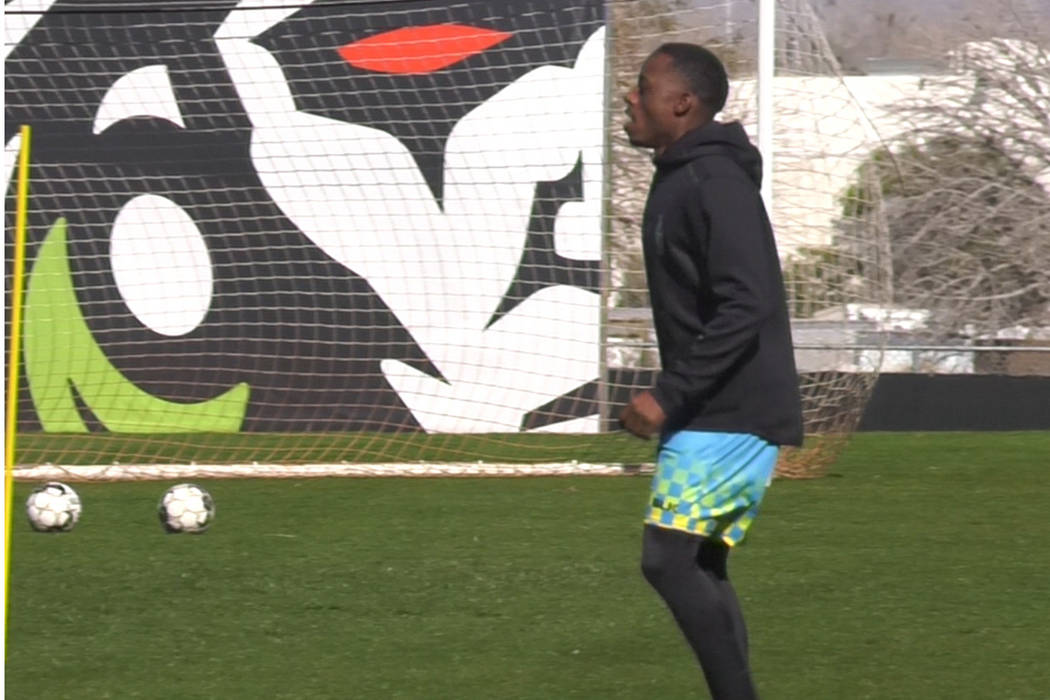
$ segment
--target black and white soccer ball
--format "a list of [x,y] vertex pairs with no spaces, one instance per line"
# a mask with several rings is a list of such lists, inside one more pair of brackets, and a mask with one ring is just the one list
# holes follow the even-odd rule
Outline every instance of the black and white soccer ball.
[[203,488],[195,484],[183,483],[170,487],[163,495],[158,506],[158,515],[161,523],[167,533],[188,533],[197,534],[206,531],[215,519],[216,509],[211,495]]
[[73,529],[80,517],[82,510],[82,505],[78,494],[73,488],[62,482],[52,481],[39,486],[32,491],[26,502],[26,511],[29,522],[33,529],[40,532],[67,532]]

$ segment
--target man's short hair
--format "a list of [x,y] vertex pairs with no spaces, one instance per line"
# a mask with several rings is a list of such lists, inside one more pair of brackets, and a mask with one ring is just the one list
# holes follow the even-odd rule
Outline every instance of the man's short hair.
[[725,67],[715,54],[703,47],[695,44],[680,42],[669,42],[661,45],[655,52],[670,56],[674,68],[685,80],[690,91],[698,97],[703,104],[711,110],[712,116],[723,110],[728,94],[728,79]]

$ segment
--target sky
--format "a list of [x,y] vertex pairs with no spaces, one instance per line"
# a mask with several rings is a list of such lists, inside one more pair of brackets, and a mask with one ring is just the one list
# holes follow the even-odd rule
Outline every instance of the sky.
[[[888,59],[935,65],[943,60],[946,53],[966,42],[999,36],[1034,39],[1050,47],[1050,0],[808,0],[822,22],[826,36],[846,73],[875,72],[875,67]],[[738,29],[744,23],[743,33],[753,39],[758,0],[692,0],[692,6],[698,9],[713,26],[720,26],[724,18],[730,20]],[[789,13],[793,4],[801,6],[805,0],[782,0],[777,3],[780,24]]]
[[945,52],[967,41],[998,36],[1050,39],[1050,0],[891,0],[811,0],[814,8],[823,20],[827,37],[846,68],[863,68],[866,59],[896,59],[935,60],[942,57]]

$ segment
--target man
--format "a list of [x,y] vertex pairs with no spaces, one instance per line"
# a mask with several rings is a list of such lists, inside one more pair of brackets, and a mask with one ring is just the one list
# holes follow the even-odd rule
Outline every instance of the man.
[[656,170],[643,217],[642,235],[647,277],[662,366],[652,389],[634,396],[620,417],[625,429],[643,438],[659,435],[657,467],[644,529],[642,567],[645,577],[665,601],[699,661],[712,696],[717,700],[756,698],[748,660],[746,632],[738,601],[727,575],[728,551],[745,537],[773,473],[779,446],[802,444],[801,406],[782,276],[771,227],[760,196],[761,158],[738,122],[722,124],[713,118],[723,108],[729,88],[725,68],[711,52],[695,44],[669,43],[658,48],[643,64],[637,84],[625,98],[629,120],[624,127],[632,144],[653,149]]

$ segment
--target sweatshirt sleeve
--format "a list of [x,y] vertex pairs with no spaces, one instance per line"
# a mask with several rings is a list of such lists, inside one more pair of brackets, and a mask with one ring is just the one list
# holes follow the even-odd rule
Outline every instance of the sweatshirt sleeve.
[[775,311],[777,278],[768,256],[775,254],[760,196],[755,186],[740,177],[712,177],[703,183],[702,196],[689,202],[690,221],[705,222],[708,230],[691,232],[706,240],[706,259],[697,263],[706,266],[701,275],[709,280],[715,308],[701,335],[693,339],[687,349],[669,362],[658,375],[651,394],[669,416],[681,407],[706,398],[727,372],[749,349],[757,338],[763,320]]

